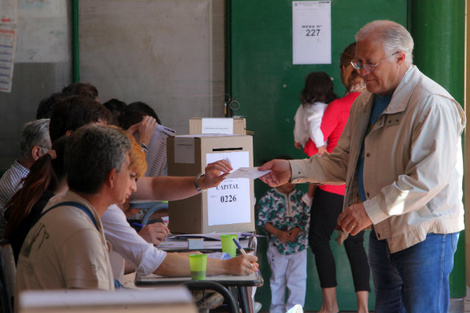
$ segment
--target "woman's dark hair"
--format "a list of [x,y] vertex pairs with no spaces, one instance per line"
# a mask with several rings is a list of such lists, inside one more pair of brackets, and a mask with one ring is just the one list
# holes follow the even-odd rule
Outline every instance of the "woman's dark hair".
[[324,72],[311,72],[307,77],[305,81],[305,86],[301,93],[300,98],[302,104],[312,104],[316,102],[322,102],[328,104],[334,100],[338,98],[332,89],[334,88],[333,83],[329,75]]
[[63,95],[65,97],[77,95],[84,96],[89,98],[95,100],[98,98],[98,91],[96,87],[88,83],[83,83],[79,82],[77,83],[73,83],[63,88],[61,92]]
[[81,126],[102,121],[107,123],[112,120],[112,114],[108,109],[98,102],[90,98],[82,96],[70,96],[56,103],[54,106],[51,116],[49,128],[50,137],[52,142],[64,135],[69,131],[74,131]]
[[8,212],[8,221],[5,233],[6,239],[13,232],[30,213],[34,205],[46,190],[55,190],[58,186],[59,182],[65,177],[64,160],[65,149],[68,141],[68,136],[63,136],[53,143],[52,148],[55,152],[55,158],[49,153],[45,154],[32,165],[29,174],[23,180],[23,187],[16,192],[6,205]]
[[340,57],[340,67],[345,66],[343,67],[347,67],[352,64],[349,63],[355,59],[356,42],[352,43],[345,48]]
[[143,118],[146,114],[143,113],[138,111],[130,111],[126,110],[118,117],[118,122],[121,128],[125,130],[129,129],[129,127],[133,125],[141,122]]
[[145,103],[140,101],[136,101],[136,102],[131,103],[126,107],[125,111],[127,112],[132,111],[136,111],[141,113],[144,115],[152,116],[156,120],[158,124],[162,124],[157,114],[152,107]]
[[119,119],[122,114],[127,106],[128,105],[124,102],[113,98],[102,104],[112,113],[113,117],[111,124],[120,127],[122,126],[119,123]]
[[38,106],[36,113],[36,119],[49,118],[51,117],[51,113],[53,109],[53,106],[59,101],[64,98],[63,94],[59,92],[57,92],[52,94],[48,97],[42,100],[41,101]]

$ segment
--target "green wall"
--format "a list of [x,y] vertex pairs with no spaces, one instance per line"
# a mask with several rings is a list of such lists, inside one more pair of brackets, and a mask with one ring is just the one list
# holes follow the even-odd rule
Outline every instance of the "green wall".
[[[254,1],[236,0],[228,0],[227,5],[228,34],[227,87],[230,96],[240,102],[240,108],[232,114],[242,116],[247,119],[247,129],[254,132],[254,161],[255,167],[279,155],[287,154],[295,158],[304,158],[304,154],[294,148],[292,134],[294,123],[293,118],[299,103],[298,97],[303,85],[306,75],[312,71],[324,71],[334,78],[336,92],[340,97],[345,91],[339,76],[339,56],[343,49],[354,40],[355,33],[367,22],[378,19],[390,19],[407,26],[407,15],[408,3],[404,0],[354,0],[331,0],[332,26],[332,64],[324,65],[292,65],[292,0],[258,0]],[[356,308],[355,295],[348,261],[344,249],[332,241],[331,245],[337,261],[338,279],[338,300],[341,310],[352,310]],[[321,303],[321,292],[313,257],[309,250],[308,265],[308,284],[305,310],[318,310]],[[256,300],[263,304],[263,310],[268,310],[270,301],[269,282],[270,272],[265,257],[266,242],[261,238],[259,253],[261,268],[266,283],[256,292]],[[257,199],[269,188],[258,180],[255,184],[255,192]],[[371,294],[370,308],[373,308],[373,294]]]
[[[464,107],[465,51],[465,0],[412,0],[410,4],[410,30],[415,42],[414,61],[421,71],[440,84]],[[450,298],[462,298],[466,297],[465,270],[465,231],[461,231],[457,251],[454,258],[454,267],[449,279]]]

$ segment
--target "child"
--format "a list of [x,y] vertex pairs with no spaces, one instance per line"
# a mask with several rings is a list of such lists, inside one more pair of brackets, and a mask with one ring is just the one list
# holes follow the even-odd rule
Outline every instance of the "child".
[[[298,109],[294,118],[295,122],[294,133],[295,146],[299,149],[305,146],[309,140],[314,142],[319,154],[323,154],[326,150],[324,139],[320,127],[323,114],[328,104],[337,98],[337,97],[333,91],[333,83],[330,77],[324,72],[312,72],[307,76],[304,89],[302,90],[300,98],[301,104]],[[306,150],[305,152],[311,156]]]
[[[294,133],[294,144],[297,149],[304,147],[304,152],[310,157],[315,153],[311,150],[318,150],[317,154],[322,155],[326,150],[326,145],[323,134],[321,130],[321,123],[324,111],[329,103],[338,98],[333,90],[333,83],[331,78],[324,72],[312,72],[307,76],[304,89],[302,90],[300,98],[301,104],[298,109],[294,118],[295,122]],[[310,205],[313,198],[314,190],[314,185],[310,184],[308,192],[308,199],[310,199]],[[313,144],[317,149],[312,149]]]
[[[270,313],[284,313],[297,304],[304,305],[306,289],[307,267],[308,228],[310,215],[310,207],[302,199],[304,193],[296,188],[291,182],[268,190],[265,196],[260,199],[257,205],[258,215],[258,225],[264,228],[268,233],[269,244],[267,250],[267,256],[272,272],[270,283],[272,299],[271,300]],[[287,303],[285,303],[285,292],[286,286],[289,290]]]

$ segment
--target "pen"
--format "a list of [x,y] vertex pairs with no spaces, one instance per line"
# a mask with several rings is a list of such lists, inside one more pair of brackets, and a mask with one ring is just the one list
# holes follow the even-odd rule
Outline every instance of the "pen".
[[237,240],[238,239],[233,238],[233,240],[236,245],[241,253],[245,255],[247,254],[246,251],[245,251]]
[[143,225],[135,222],[132,222],[132,225],[140,227],[143,227]]
[[[247,254],[245,250],[244,250],[240,244],[237,239],[233,238],[233,240],[236,245],[242,254],[246,255]],[[264,280],[259,271],[259,268],[256,272],[259,279],[261,283],[261,285],[263,284]],[[250,267],[251,269],[251,265],[250,263]]]

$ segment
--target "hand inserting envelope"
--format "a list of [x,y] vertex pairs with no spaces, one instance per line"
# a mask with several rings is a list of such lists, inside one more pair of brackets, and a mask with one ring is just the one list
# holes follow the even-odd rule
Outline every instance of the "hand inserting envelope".
[[244,178],[253,179],[253,180],[262,176],[272,171],[270,170],[260,171],[259,172],[258,167],[240,167],[240,168],[234,171],[226,176],[227,179],[240,178]]

